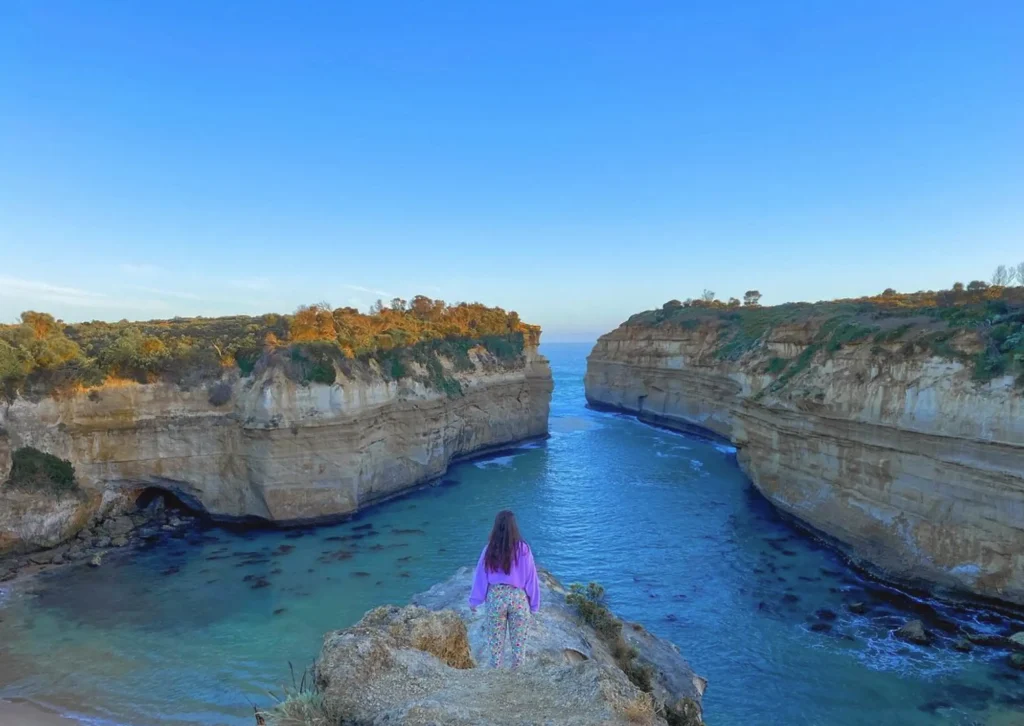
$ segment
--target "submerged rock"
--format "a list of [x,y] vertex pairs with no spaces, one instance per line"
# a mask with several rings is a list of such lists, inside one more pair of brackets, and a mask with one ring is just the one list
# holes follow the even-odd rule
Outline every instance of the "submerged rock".
[[895,634],[898,638],[908,642],[920,645],[930,645],[933,641],[933,637],[931,633],[926,630],[921,620],[911,620],[898,629]]
[[965,636],[972,644],[980,646],[995,647],[1007,647],[1007,643],[1008,639],[1000,635],[983,633],[969,633]]
[[579,621],[575,608],[565,601],[566,590],[548,574],[541,577],[542,608],[532,621],[524,666],[517,672],[487,669],[483,607],[473,614],[466,603],[473,573],[465,567],[448,580],[413,598],[413,604],[405,607],[387,606],[370,611],[355,627],[327,634],[315,671],[315,682],[330,716],[358,723],[412,726],[489,724],[508,726],[530,723],[572,726],[638,723],[696,726],[702,723],[701,699],[707,682],[694,674],[672,643],[655,638],[639,625],[623,623],[622,635],[648,680],[649,693],[636,686],[618,664],[624,654],[612,652],[595,630]]

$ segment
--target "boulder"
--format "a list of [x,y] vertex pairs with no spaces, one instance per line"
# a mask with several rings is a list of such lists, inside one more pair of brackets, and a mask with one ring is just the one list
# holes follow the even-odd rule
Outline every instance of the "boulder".
[[863,602],[858,601],[849,604],[847,608],[851,613],[858,614],[865,614],[868,610],[868,606]]
[[86,526],[98,502],[98,498],[79,491],[56,494],[49,492],[24,491],[8,487],[0,487],[0,555],[11,553],[26,553],[54,547],[73,537]]
[[105,534],[112,538],[126,536],[136,528],[134,523],[131,517],[125,515],[106,520],[101,526]]
[[1012,653],[1009,658],[1009,662],[1012,667],[1019,670],[1024,670],[1024,653]]
[[895,635],[902,640],[919,645],[930,645],[933,641],[933,635],[925,629],[921,620],[911,620],[896,631]]
[[962,637],[956,641],[954,645],[954,649],[960,652],[970,652],[973,647],[969,639]]
[[89,566],[93,567],[97,567],[101,566],[103,558],[103,553],[97,553],[91,558],[89,562]]
[[116,536],[111,541],[111,546],[116,547],[123,547],[127,545],[129,541],[126,536]]
[[541,576],[542,607],[531,623],[524,666],[517,672],[482,667],[486,660],[483,607],[473,614],[466,603],[473,572],[464,568],[450,579],[413,598],[413,604],[405,607],[387,606],[370,611],[356,626],[327,634],[315,670],[315,682],[330,717],[358,723],[415,726],[466,726],[483,723],[506,726],[530,723],[572,726],[639,723],[666,724],[666,716],[680,726],[702,725],[701,700],[707,682],[694,674],[673,644],[655,638],[639,625],[623,623],[623,636],[647,671],[649,694],[630,680],[598,633],[579,621],[574,607],[565,601],[566,590],[550,576]]
[[1019,648],[1020,649],[1024,649],[1024,631],[1015,633],[1008,638],[1009,642],[1013,645],[1011,647]]

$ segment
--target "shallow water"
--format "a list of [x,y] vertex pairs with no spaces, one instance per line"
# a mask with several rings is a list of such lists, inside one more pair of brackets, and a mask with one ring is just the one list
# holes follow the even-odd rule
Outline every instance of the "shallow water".
[[[514,508],[540,562],[567,582],[595,580],[605,585],[614,610],[678,644],[695,669],[711,681],[704,705],[711,726],[794,725],[855,726],[1024,723],[1024,680],[1004,665],[1005,653],[977,650],[965,656],[948,647],[919,648],[895,641],[889,632],[920,610],[935,623],[967,621],[997,633],[1016,626],[997,616],[902,598],[858,577],[833,554],[782,522],[742,475],[729,448],[649,427],[624,416],[590,411],[584,405],[582,380],[587,345],[544,346],[556,376],[550,439],[499,457],[455,466],[443,483],[375,508],[347,524],[307,530],[234,532],[212,528],[108,558],[103,568],[67,568],[0,595],[0,697],[25,697],[101,723],[252,726],[252,703],[264,704],[288,677],[290,660],[299,671],[315,657],[324,632],[350,625],[375,604],[400,603],[476,559],[497,509]],[[850,615],[843,603],[862,600],[872,605],[867,616]],[[815,614],[822,608],[836,612],[835,621]]]

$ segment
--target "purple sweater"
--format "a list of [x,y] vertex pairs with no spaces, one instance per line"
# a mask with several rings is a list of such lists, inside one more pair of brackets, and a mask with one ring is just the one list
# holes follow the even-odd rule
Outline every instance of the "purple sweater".
[[489,584],[506,584],[524,590],[527,596],[531,612],[536,613],[540,606],[540,597],[537,573],[533,556],[529,547],[524,541],[519,544],[519,552],[513,563],[509,573],[488,570],[484,561],[487,550],[486,546],[479,559],[469,600],[470,606],[474,608],[485,602]]

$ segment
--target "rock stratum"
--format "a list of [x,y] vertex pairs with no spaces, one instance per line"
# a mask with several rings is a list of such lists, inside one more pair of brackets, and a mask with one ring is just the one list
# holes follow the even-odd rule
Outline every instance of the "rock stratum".
[[600,338],[588,359],[585,391],[590,404],[629,412],[646,421],[676,429],[708,431],[735,444],[739,463],[757,488],[781,510],[829,537],[855,560],[888,578],[1024,605],[1024,420],[1020,390],[1011,375],[981,375],[971,361],[984,359],[988,344],[971,330],[950,328],[932,318],[890,320],[873,314],[866,325],[800,313],[765,326],[772,309],[761,312],[736,311],[728,324],[721,314],[643,313]]
[[[429,726],[516,725],[672,724],[676,726],[697,726],[702,723],[701,698],[707,682],[694,674],[673,644],[656,638],[639,625],[623,622],[622,633],[636,660],[648,668],[649,680],[642,689],[632,682],[600,635],[580,620],[574,606],[566,601],[566,590],[548,574],[541,578],[542,606],[531,624],[524,667],[517,671],[486,668],[483,607],[473,614],[466,604],[473,573],[465,567],[448,580],[413,598],[412,606],[384,606],[371,611],[354,627],[327,634],[314,670],[318,709],[332,722],[373,725]],[[278,708],[302,707],[301,701]]]
[[458,394],[431,386],[416,368],[398,381],[382,375],[374,365],[338,369],[334,385],[295,382],[280,366],[270,366],[247,378],[234,374],[210,385],[187,388],[171,383],[111,385],[35,400],[20,397],[0,404],[0,483],[10,470],[12,452],[29,446],[73,463],[80,491],[75,495],[33,498],[16,491],[0,490],[0,551],[50,546],[71,536],[108,502],[152,488],[168,491],[189,506],[219,520],[262,520],[282,524],[331,520],[443,475],[452,461],[546,434],[552,381],[549,367],[533,339],[514,359],[498,359],[482,347],[469,351],[470,366],[454,367],[441,360],[447,380],[459,382]]

